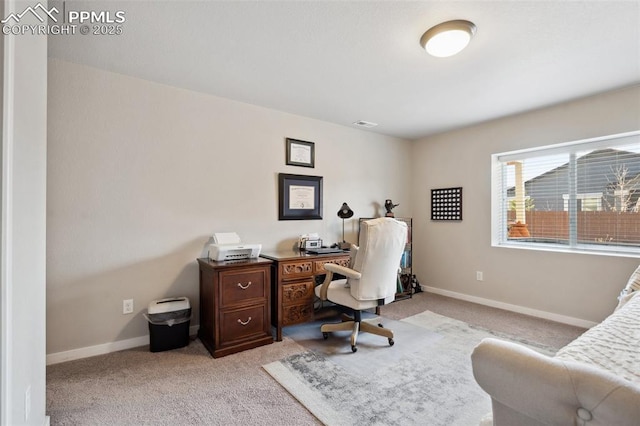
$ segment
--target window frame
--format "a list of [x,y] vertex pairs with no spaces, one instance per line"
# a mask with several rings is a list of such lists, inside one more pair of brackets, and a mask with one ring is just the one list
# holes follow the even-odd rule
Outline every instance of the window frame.
[[508,239],[507,234],[506,219],[509,206],[508,197],[500,192],[506,187],[505,183],[506,175],[503,171],[503,165],[509,161],[520,160],[542,156],[560,154],[569,154],[581,151],[608,148],[616,145],[615,140],[633,137],[640,137],[640,130],[593,138],[499,153],[491,154],[491,247],[497,247],[572,253],[589,254],[640,258],[640,243],[639,246],[587,244],[569,240],[567,244],[544,242],[522,241]]

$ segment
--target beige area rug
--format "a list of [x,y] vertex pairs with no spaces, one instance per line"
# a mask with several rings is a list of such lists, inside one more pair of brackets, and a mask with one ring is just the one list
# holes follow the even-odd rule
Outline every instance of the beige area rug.
[[51,425],[186,425],[318,425],[319,421],[283,389],[262,369],[262,365],[306,350],[286,337],[282,342],[271,344],[214,360],[199,340],[192,341],[187,347],[170,351],[151,353],[147,346],[54,365],[47,366],[47,399],[46,414],[50,416]]
[[[497,337],[493,332],[473,327],[463,322],[427,311],[399,321],[383,320],[384,324],[395,332],[395,345],[390,347],[385,338],[364,333],[358,337],[358,352],[351,353],[348,332],[333,333],[326,342],[319,331],[319,323],[288,327],[284,333],[309,350],[263,365],[266,371],[326,425],[397,425],[462,426],[477,425],[486,414],[491,411],[490,398],[476,383],[472,374],[470,355],[474,347],[485,337]],[[541,352],[551,354],[555,352],[554,348],[528,345]],[[517,337],[499,336],[508,340],[517,341]]]

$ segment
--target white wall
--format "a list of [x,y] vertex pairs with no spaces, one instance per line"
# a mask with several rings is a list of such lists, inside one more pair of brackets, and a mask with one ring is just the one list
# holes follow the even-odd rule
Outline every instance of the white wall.
[[[609,314],[616,304],[616,297],[632,272],[640,264],[640,259],[580,254],[569,254],[491,247],[491,154],[500,152],[564,142],[640,129],[640,85],[430,137],[416,142],[412,156],[413,185],[412,192],[414,217],[421,220],[414,220],[414,269],[422,284],[461,297],[486,299],[564,317],[597,322]],[[463,222],[430,222],[430,188],[463,186]],[[476,282],[476,271],[484,271],[484,282]]]
[[[46,146],[47,38],[36,36],[8,36],[2,38],[3,47],[2,134],[2,200],[1,219],[2,229],[0,285],[1,289],[1,379],[0,425],[45,425],[45,298]],[[22,12],[26,3],[3,1],[0,16],[13,11]]]
[[[245,241],[262,243],[264,248],[291,248],[300,233],[319,232],[328,244],[338,241],[342,228],[336,213],[345,200],[356,213],[347,224],[347,241],[356,241],[357,217],[368,217],[385,212],[380,206],[387,197],[401,204],[393,211],[400,215],[410,215],[410,142],[154,83],[57,60],[49,60],[47,298],[47,353],[55,353],[147,335],[147,324],[140,314],[152,299],[185,294],[198,307],[198,270],[195,258],[205,255],[205,246],[213,232],[237,231]],[[324,176],[323,221],[278,221],[278,172]],[[285,137],[313,141],[316,145],[315,169],[285,166]],[[136,315],[122,315],[122,299],[134,298]]]

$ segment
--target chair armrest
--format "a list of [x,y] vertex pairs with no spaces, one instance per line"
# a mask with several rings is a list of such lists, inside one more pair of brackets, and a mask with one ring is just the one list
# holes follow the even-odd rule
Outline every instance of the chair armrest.
[[320,289],[320,294],[319,296],[322,301],[328,300],[327,297],[328,288],[332,280],[333,275],[333,271],[327,270],[327,274],[325,275],[325,279]]
[[324,265],[324,269],[333,273],[338,273],[345,276],[349,278],[357,279],[361,279],[361,273],[350,268],[335,264],[328,263]]
[[360,273],[354,270],[335,264],[328,263],[324,264],[324,268],[327,272],[325,279],[320,289],[320,300],[327,300],[327,296],[328,288],[333,278],[334,272],[347,276],[349,278],[359,279],[362,275]]

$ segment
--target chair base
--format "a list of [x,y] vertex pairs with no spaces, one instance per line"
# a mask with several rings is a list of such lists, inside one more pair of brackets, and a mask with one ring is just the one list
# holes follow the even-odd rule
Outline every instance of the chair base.
[[393,346],[394,342],[393,338],[394,336],[393,331],[383,327],[381,323],[376,326],[367,322],[355,320],[343,314],[343,322],[337,323],[322,324],[320,330],[326,340],[329,332],[340,331],[346,331],[351,330],[352,332],[350,340],[352,351],[356,353],[357,349],[356,343],[359,331],[366,332],[388,338],[389,345]]

